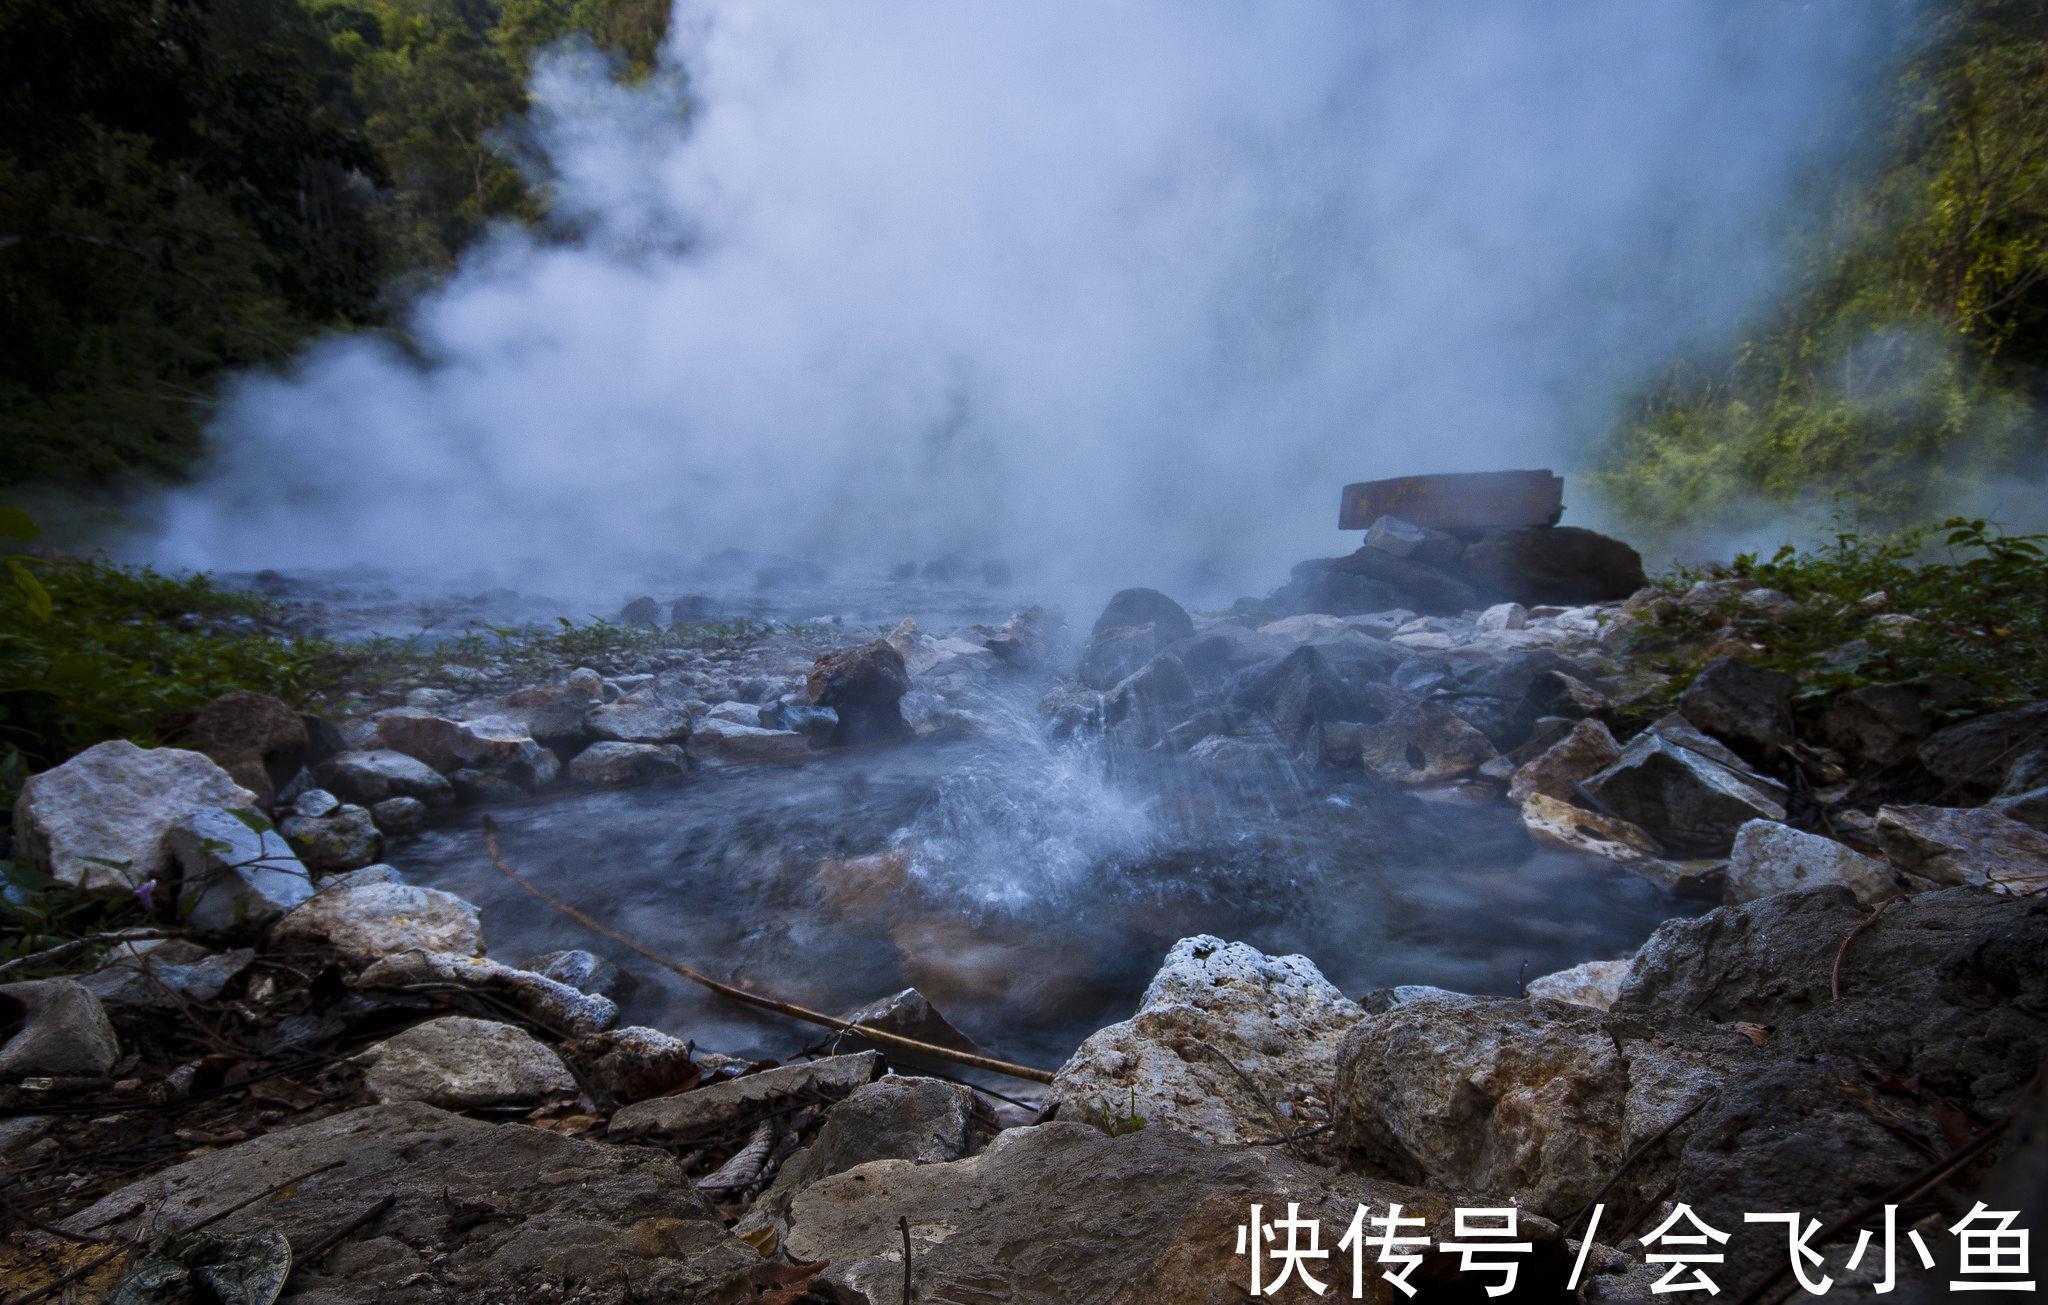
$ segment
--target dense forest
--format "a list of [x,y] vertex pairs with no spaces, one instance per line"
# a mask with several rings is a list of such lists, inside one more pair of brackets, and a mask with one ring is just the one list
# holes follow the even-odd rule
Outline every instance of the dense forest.
[[542,208],[509,158],[500,130],[525,107],[525,79],[540,49],[579,34],[616,55],[626,76],[646,71],[665,30],[666,0],[0,0],[0,487],[43,482],[82,490],[180,474],[196,459],[217,382],[232,369],[284,359],[320,331],[384,328],[411,289],[440,273],[492,221],[534,221]]
[[[544,206],[513,162],[507,127],[525,107],[524,82],[538,51],[567,37],[593,40],[632,77],[650,68],[668,16],[663,0],[0,0],[0,304],[0,491],[40,483],[86,490],[179,475],[195,461],[218,380],[233,369],[282,360],[320,331],[389,329],[401,305],[494,221],[538,222]],[[1767,314],[1651,376],[1603,443],[1597,477],[1624,519],[1646,535],[1750,506],[1839,496],[1853,514],[1883,522],[1923,518],[1964,479],[2032,473],[2042,450],[2048,331],[2048,8],[2029,0],[1977,0],[1936,10],[1935,27],[1882,97],[1874,144],[1813,185],[1779,232],[1798,274]]]

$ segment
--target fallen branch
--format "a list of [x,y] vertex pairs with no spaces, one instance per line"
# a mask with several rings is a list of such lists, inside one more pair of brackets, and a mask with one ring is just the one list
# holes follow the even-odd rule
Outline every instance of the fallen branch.
[[853,1033],[867,1040],[916,1052],[920,1055],[1033,1082],[1052,1084],[1052,1072],[924,1042],[859,1022],[850,1021],[748,991],[723,982],[657,952],[546,892],[506,864],[499,848],[495,824],[486,816],[483,822],[485,842],[494,868],[530,895],[580,925],[693,982],[740,1003],[840,1031]]
[[394,1194],[387,1194],[363,1212],[327,1235],[301,1256],[297,1257],[298,1267],[320,1264],[331,1251],[347,1238],[380,1217],[396,1204],[397,1198]]
[[1840,987],[1843,964],[1850,946],[1857,936],[1877,920],[1898,898],[1891,898],[1884,901],[1867,916],[1856,924],[1844,937],[1835,956],[1831,974],[1831,1002],[1839,1002],[1841,996]]

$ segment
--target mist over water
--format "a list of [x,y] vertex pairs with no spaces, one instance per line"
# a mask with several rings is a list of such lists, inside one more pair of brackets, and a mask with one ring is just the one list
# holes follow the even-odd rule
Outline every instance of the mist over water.
[[566,49],[542,61],[517,149],[551,195],[552,236],[502,231],[411,311],[412,351],[363,335],[326,341],[284,373],[234,385],[213,430],[219,452],[197,485],[163,504],[159,561],[225,568],[368,565],[519,576],[686,559],[731,546],[800,554],[846,569],[958,551],[1010,559],[1022,577],[1166,583],[1192,566],[1243,576],[1345,545],[1333,527],[1338,486],[1362,476],[1579,463],[1629,382],[1681,343],[1728,328],[1777,281],[1769,223],[1804,175],[1853,147],[1858,95],[1884,73],[1912,11],[1901,3],[1236,4],[1143,0],[1019,5],[733,2],[680,4],[660,69],[641,85],[620,86],[598,55]]

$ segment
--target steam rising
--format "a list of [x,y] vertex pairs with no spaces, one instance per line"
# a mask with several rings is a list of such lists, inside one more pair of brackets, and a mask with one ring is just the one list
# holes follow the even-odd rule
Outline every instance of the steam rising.
[[1804,173],[1844,150],[1857,94],[1885,70],[1903,10],[1856,3],[1206,3],[1184,0],[1008,4],[731,2],[681,5],[661,70],[627,88],[589,51],[563,50],[541,63],[520,151],[550,188],[556,240],[502,232],[414,308],[415,353],[366,336],[326,341],[284,375],[246,378],[230,394],[213,432],[222,451],[199,485],[167,504],[164,561],[226,567],[379,563],[407,569],[646,563],[737,545],[875,565],[959,549],[1056,574],[1153,578],[1193,562],[1236,571],[1331,549],[1338,486],[1366,475],[1576,463],[1628,381],[1680,343],[1729,327],[1775,280],[1768,223]]

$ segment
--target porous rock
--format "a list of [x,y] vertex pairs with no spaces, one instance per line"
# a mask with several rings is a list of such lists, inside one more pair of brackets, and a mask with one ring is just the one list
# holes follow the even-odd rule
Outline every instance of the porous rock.
[[[124,739],[96,744],[62,764],[29,777],[22,785],[13,816],[17,854],[68,886],[99,896],[119,895],[168,872],[173,862],[165,837],[177,819],[197,810],[255,807],[257,796],[236,783],[215,761],[197,752],[170,748],[143,749]],[[126,863],[123,871],[101,862]]]
[[476,956],[452,952],[412,950],[388,954],[365,968],[353,981],[360,989],[401,991],[417,987],[450,984],[505,1000],[543,1027],[557,1029],[570,1036],[583,1036],[603,1031],[616,1021],[618,1008],[609,998],[585,993],[550,978]]
[[425,1021],[369,1047],[355,1059],[366,1067],[364,1086],[378,1102],[418,1101],[457,1110],[510,1105],[531,1105],[576,1094],[576,1082],[558,1055],[523,1030],[506,1024],[453,1015]]
[[1886,862],[1860,853],[1832,839],[1768,820],[1756,820],[1745,823],[1738,831],[1730,855],[1726,887],[1729,902],[1743,902],[1783,892],[1836,884],[1849,889],[1859,900],[1869,905],[1900,894],[1905,887]]
[[408,950],[477,955],[483,951],[483,935],[476,907],[456,896],[440,890],[395,883],[375,883],[318,893],[277,922],[269,941],[273,948],[296,944],[330,947],[356,963],[367,963]]

